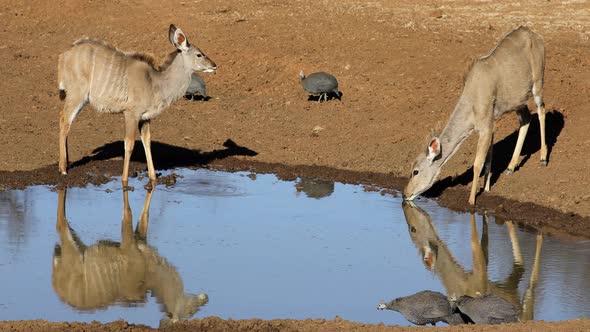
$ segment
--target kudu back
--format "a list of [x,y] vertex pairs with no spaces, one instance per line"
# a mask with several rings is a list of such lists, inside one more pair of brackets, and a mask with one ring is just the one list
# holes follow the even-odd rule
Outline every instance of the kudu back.
[[65,104],[59,115],[60,123],[60,133],[59,140],[60,150],[59,169],[62,174],[66,174],[68,165],[67,136],[71,125],[78,113],[88,104],[99,112],[124,113],[125,125],[125,152],[122,182],[127,185],[129,164],[134,145],[136,132],[138,128],[145,151],[149,178],[154,182],[156,177],[151,154],[151,146],[150,121],[167,108],[170,104],[184,96],[191,81],[192,72],[213,72],[217,65],[195,46],[191,45],[182,31],[171,24],[168,34],[169,40],[176,48],[161,65],[156,65],[152,57],[146,54],[123,52],[102,41],[86,38],[78,40],[66,51],[59,56],[58,75],[60,98],[65,99]]
[[56,226],[61,243],[55,247],[53,259],[52,282],[53,288],[62,301],[79,310],[92,311],[105,308],[115,304],[127,306],[146,302],[148,293],[155,297],[164,315],[161,324],[190,318],[209,300],[206,294],[193,295],[185,293],[183,282],[180,275],[174,266],[158,254],[158,250],[146,243],[149,218],[149,209],[153,191],[147,192],[142,212],[134,233],[132,215],[128,200],[128,191],[123,191],[123,215],[121,229],[121,242],[102,240],[90,246],[85,246],[66,219],[66,189],[59,191]]
[[507,173],[514,172],[519,162],[520,154],[529,125],[531,116],[526,103],[532,94],[534,98],[540,123],[541,146],[540,157],[542,166],[547,164],[547,148],[545,140],[545,112],[543,98],[544,44],[541,38],[526,27],[519,27],[506,35],[488,55],[474,61],[465,78],[464,87],[449,121],[439,136],[433,136],[429,141],[424,151],[420,153],[413,164],[410,179],[404,190],[404,197],[410,200],[429,189],[437,179],[441,169],[474,130],[479,136],[474,164],[474,175],[468,203],[474,205],[479,186],[479,177],[485,161],[485,190],[489,192],[490,186],[494,123],[503,114],[514,111],[519,116],[520,126],[517,142]]

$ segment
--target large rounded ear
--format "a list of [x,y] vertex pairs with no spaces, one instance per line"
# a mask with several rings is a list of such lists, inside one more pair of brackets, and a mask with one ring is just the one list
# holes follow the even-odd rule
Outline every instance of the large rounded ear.
[[169,39],[172,44],[179,50],[184,52],[188,50],[189,46],[188,40],[187,39],[185,35],[182,31],[183,30],[177,29],[172,23],[169,28]]
[[433,161],[439,157],[441,152],[441,145],[440,141],[437,137],[433,137],[429,143],[428,148],[427,159],[431,161]]
[[174,34],[177,29],[174,25],[175,24],[171,24],[169,28],[169,40],[174,46]]

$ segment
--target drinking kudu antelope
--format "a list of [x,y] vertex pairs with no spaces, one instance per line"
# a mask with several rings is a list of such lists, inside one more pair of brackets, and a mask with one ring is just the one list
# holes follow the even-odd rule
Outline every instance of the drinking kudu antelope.
[[471,213],[471,232],[470,239],[473,263],[473,271],[467,271],[457,260],[447,245],[439,236],[430,216],[423,210],[411,202],[404,202],[403,209],[412,241],[420,253],[426,268],[437,275],[444,287],[448,296],[457,298],[463,295],[468,295],[473,297],[491,294],[497,295],[514,304],[520,311],[520,321],[532,320],[534,312],[534,291],[538,280],[540,260],[543,238],[541,231],[537,233],[535,254],[528,285],[521,300],[518,287],[525,272],[521,250],[515,226],[512,222],[505,222],[512,247],[513,259],[511,273],[501,282],[489,280],[488,271],[488,255],[487,217],[484,216],[483,228],[480,241],[478,237],[475,215]]
[[431,138],[424,152],[420,153],[413,164],[410,180],[404,190],[404,197],[410,200],[429,189],[437,178],[443,165],[449,160],[463,142],[475,130],[479,135],[473,170],[473,180],[469,200],[470,205],[475,205],[476,194],[479,190],[479,179],[485,159],[485,190],[490,191],[490,185],[494,123],[499,117],[508,112],[515,111],[521,122],[517,141],[507,173],[513,172],[518,164],[521,151],[530,121],[530,113],[526,105],[531,93],[534,98],[540,124],[541,145],[540,158],[542,166],[547,164],[547,148],[545,140],[545,112],[543,98],[544,44],[541,38],[526,27],[519,27],[505,36],[490,54],[474,61],[465,78],[463,90],[446,126],[439,135]]
[[173,25],[169,26],[169,40],[177,49],[169,55],[162,65],[156,65],[152,57],[144,54],[123,52],[101,41],[87,38],[78,40],[66,51],[59,56],[58,79],[61,99],[65,99],[65,104],[60,113],[60,135],[59,139],[60,149],[59,169],[62,174],[67,174],[68,155],[67,150],[67,135],[71,125],[77,114],[88,104],[100,112],[115,113],[123,113],[125,121],[125,153],[122,179],[123,185],[127,186],[129,164],[138,128],[145,151],[149,178],[155,182],[156,176],[152,160],[151,147],[150,120],[156,117],[172,103],[184,95],[191,81],[192,72],[213,72],[217,65],[196,47],[190,44],[184,33]]
[[60,245],[56,245],[53,258],[52,284],[55,291],[62,301],[79,310],[88,311],[104,308],[114,304],[130,305],[145,302],[148,293],[155,297],[165,315],[160,323],[164,324],[192,317],[200,308],[208,302],[207,294],[194,295],[185,293],[182,279],[175,267],[158,254],[157,250],[146,243],[149,218],[149,209],[153,191],[147,192],[142,212],[134,234],[132,215],[128,200],[128,191],[123,191],[123,216],[121,228],[122,239],[120,243],[108,240],[100,241],[90,246],[85,246],[76,233],[70,226],[66,218],[66,189],[59,191],[56,226],[60,240]]

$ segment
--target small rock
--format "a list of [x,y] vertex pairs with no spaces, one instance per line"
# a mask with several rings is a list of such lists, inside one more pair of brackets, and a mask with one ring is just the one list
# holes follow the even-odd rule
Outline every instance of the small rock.
[[444,16],[443,12],[441,11],[443,10],[438,9],[433,11],[429,14],[430,17],[439,18],[443,18]]
[[320,132],[324,130],[325,128],[322,127],[318,125],[316,126],[312,129],[312,133],[311,136],[314,137],[318,137]]

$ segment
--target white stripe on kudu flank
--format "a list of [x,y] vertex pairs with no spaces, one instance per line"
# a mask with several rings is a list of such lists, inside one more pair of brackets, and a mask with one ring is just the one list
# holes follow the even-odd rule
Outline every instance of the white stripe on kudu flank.
[[90,101],[90,96],[92,95],[94,79],[96,64],[96,50],[94,49],[91,50],[92,56],[92,61],[91,59],[92,68],[90,72],[90,75],[88,91],[88,97]]
[[111,74],[113,69],[114,61],[116,54],[114,51],[111,56],[110,60],[107,64],[106,75],[102,81],[101,83],[102,85],[101,89],[97,97],[101,99],[105,91],[110,84]]

